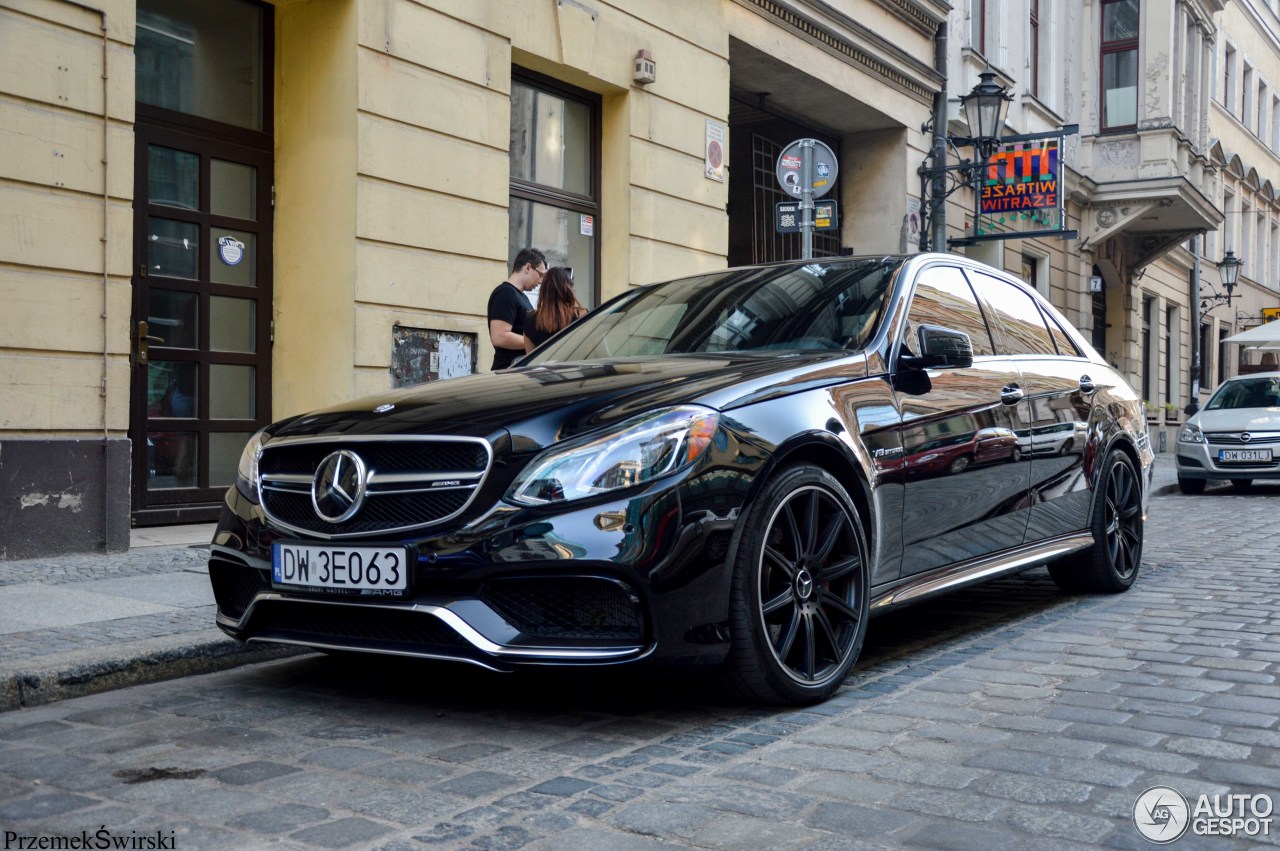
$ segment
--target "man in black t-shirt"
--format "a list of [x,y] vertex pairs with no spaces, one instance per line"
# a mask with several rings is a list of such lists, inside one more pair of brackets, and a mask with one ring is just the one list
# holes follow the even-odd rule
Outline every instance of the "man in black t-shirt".
[[517,357],[524,355],[524,324],[527,313],[532,310],[532,305],[525,293],[534,289],[540,284],[547,271],[545,256],[535,248],[524,248],[515,256],[510,276],[494,290],[489,299],[487,313],[490,337],[495,353],[492,370],[506,369]]

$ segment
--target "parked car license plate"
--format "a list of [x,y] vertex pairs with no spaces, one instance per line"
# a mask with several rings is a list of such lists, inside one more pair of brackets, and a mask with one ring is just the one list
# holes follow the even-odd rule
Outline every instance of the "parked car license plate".
[[272,549],[272,584],[279,588],[376,596],[404,597],[408,590],[409,565],[408,550],[402,547],[335,547],[288,543],[274,543]]
[[1219,450],[1219,461],[1224,462],[1268,462],[1272,460],[1272,449],[1223,450]]

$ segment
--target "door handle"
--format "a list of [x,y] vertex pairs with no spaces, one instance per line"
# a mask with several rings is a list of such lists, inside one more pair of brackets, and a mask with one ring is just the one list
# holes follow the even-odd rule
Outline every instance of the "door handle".
[[1092,378],[1088,375],[1082,375],[1079,382],[1079,387],[1081,392],[1088,394],[1094,393],[1096,391],[1097,387]]
[[1007,384],[1001,391],[1000,396],[1002,404],[1009,405],[1014,405],[1024,398],[1024,391],[1017,384]]
[[149,347],[151,343],[162,344],[166,341],[162,338],[149,334],[149,323],[144,320],[137,323],[135,340],[137,365],[142,366],[147,365],[149,357]]

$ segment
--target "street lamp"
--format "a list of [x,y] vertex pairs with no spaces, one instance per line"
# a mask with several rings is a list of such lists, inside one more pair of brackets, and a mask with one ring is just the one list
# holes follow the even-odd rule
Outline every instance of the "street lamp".
[[[918,170],[921,179],[922,215],[920,246],[923,251],[930,250],[930,226],[939,233],[939,244],[945,231],[945,200],[962,186],[973,186],[984,165],[1000,145],[1009,105],[1013,98],[1006,88],[995,81],[996,73],[984,70],[979,76],[980,80],[968,94],[959,98],[970,135],[962,137],[945,136],[945,128],[936,125],[946,121],[939,115],[922,126],[922,131],[934,138],[932,149]],[[956,165],[947,165],[947,147],[971,146],[976,156],[974,160],[960,158]],[[945,249],[940,243],[936,248]]]
[[1211,293],[1207,295],[1201,295],[1201,318],[1220,304],[1230,305],[1234,295],[1233,291],[1237,285],[1240,272],[1244,262],[1235,255],[1233,251],[1227,251],[1225,257],[1216,264],[1225,294],[1217,292],[1210,284]]

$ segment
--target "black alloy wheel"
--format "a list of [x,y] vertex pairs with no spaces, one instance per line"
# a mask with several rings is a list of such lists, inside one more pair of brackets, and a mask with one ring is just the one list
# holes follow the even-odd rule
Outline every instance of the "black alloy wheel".
[[1119,593],[1131,587],[1139,574],[1143,545],[1143,520],[1142,487],[1132,461],[1122,450],[1113,450],[1109,455],[1096,492],[1091,527],[1096,544],[1050,565],[1049,570],[1054,581],[1065,590]]
[[868,614],[868,570],[865,534],[856,508],[838,480],[816,466],[798,464],[768,483],[745,517],[746,526],[735,561],[731,605],[731,627],[733,647],[726,672],[731,686],[741,695],[753,701],[775,704],[804,704],[824,700],[836,691],[856,660],[863,642]]

